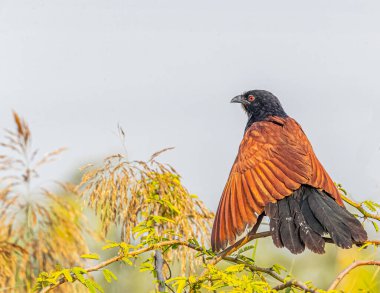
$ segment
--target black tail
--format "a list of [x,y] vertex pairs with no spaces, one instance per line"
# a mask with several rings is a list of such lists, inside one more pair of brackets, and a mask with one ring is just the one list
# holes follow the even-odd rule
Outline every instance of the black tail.
[[324,254],[324,250],[325,242],[323,238],[323,234],[329,234],[335,244],[340,247],[345,248],[351,248],[354,243],[359,243],[367,240],[367,234],[359,221],[344,208],[340,206],[325,192],[312,187],[303,185],[296,191],[292,195],[281,200],[276,203],[269,204],[265,209],[266,214],[270,219],[270,228],[274,244],[278,247],[285,247],[295,254],[302,253],[306,247],[312,251],[319,254]]

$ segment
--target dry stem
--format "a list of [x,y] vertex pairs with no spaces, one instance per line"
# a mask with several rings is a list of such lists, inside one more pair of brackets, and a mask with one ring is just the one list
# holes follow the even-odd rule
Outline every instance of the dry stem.
[[340,273],[331,285],[328,290],[332,290],[336,289],[336,288],[345,276],[349,274],[352,270],[360,266],[369,266],[367,265],[374,266],[380,266],[380,261],[357,261],[353,263],[348,267]]

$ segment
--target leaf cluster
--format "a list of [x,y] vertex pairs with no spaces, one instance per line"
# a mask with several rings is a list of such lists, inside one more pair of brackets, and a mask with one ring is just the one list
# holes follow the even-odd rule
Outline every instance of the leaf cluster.
[[[111,226],[115,224],[121,226],[121,239],[126,242],[139,241],[144,245],[180,238],[189,239],[196,239],[203,244],[207,243],[209,233],[214,215],[195,195],[190,194],[182,184],[180,176],[171,166],[160,163],[155,159],[162,151],[153,155],[148,162],[138,161],[130,161],[124,156],[120,154],[106,158],[103,165],[99,167],[88,166],[85,170],[79,190],[90,208],[94,209],[101,219],[104,234],[106,234]],[[186,260],[194,255],[180,248],[168,252],[167,259],[176,259],[181,261],[183,272],[186,268]],[[190,262],[189,270],[193,270],[196,263]]]

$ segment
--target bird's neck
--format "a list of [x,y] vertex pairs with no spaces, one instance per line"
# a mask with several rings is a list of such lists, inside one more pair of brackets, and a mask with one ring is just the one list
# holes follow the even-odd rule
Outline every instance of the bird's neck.
[[278,108],[280,109],[274,109],[270,111],[266,111],[260,110],[262,111],[256,110],[258,111],[248,113],[248,121],[245,130],[246,130],[254,123],[267,120],[269,116],[275,116],[284,118],[288,117],[288,116],[282,108]]

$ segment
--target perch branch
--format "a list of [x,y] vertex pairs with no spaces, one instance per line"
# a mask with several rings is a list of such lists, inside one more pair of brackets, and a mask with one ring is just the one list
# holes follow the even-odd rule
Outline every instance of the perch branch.
[[[265,273],[271,276],[275,279],[283,283],[284,283],[284,279],[270,268],[261,268],[247,264],[240,260],[234,257],[230,257],[231,254],[252,240],[271,236],[271,232],[269,231],[254,233],[253,234],[254,228],[247,236],[241,239],[213,258],[210,263],[211,265],[215,265],[224,259],[224,260],[237,263],[244,263],[249,269]],[[135,257],[146,252],[159,249],[166,246],[177,245],[189,247],[189,248],[200,252],[204,252],[203,248],[182,240],[171,240],[155,244],[133,251],[125,255],[124,254],[120,254],[96,265],[86,269],[87,273],[98,271],[108,266],[113,263],[120,261],[124,258]],[[293,286],[306,291],[307,292],[317,292],[310,289],[304,284],[295,280],[287,282]],[[41,292],[43,293],[48,292],[67,282],[66,278],[61,278],[58,283],[45,288]],[[363,243],[357,243],[357,245],[363,245],[368,244],[380,246],[380,241],[368,241]],[[207,270],[205,270],[198,279],[199,280],[207,274]],[[332,243],[331,238],[323,238],[328,243]],[[364,265],[363,263],[358,265]]]
[[[202,252],[203,249],[185,241],[179,240],[172,240],[170,241],[166,241],[148,246],[131,252],[125,255],[120,253],[119,255],[102,262],[95,266],[85,269],[88,273],[98,271],[103,268],[108,266],[113,263],[120,261],[126,257],[134,257],[146,252],[158,249],[165,246],[176,245],[186,246],[192,249]],[[43,293],[48,292],[67,282],[66,278],[61,278],[57,284],[44,288],[41,292]]]
[[[95,266],[84,269],[89,273],[101,270],[103,268],[108,266],[113,263],[120,261],[126,257],[135,257],[141,254],[149,251],[156,250],[162,247],[166,246],[177,245],[186,246],[192,249],[201,252],[205,250],[201,247],[199,247],[188,242],[181,240],[173,240],[169,241],[166,241],[151,245],[131,252],[126,255],[120,254],[103,262],[102,262]],[[228,253],[232,253],[248,242],[254,239],[263,238],[271,235],[270,231],[253,234],[249,233],[246,237],[235,243],[228,251]],[[50,291],[67,282],[66,278],[61,278],[58,283],[45,288],[40,292],[43,293],[50,292]],[[211,264],[215,264],[224,258],[225,253],[224,255],[219,255],[215,257]]]
[[[124,257],[135,257],[146,252],[159,249],[166,246],[177,245],[185,246],[203,253],[203,248],[182,240],[170,240],[148,246],[131,252],[126,255],[122,254],[118,255],[96,265],[85,269],[89,273],[98,271],[112,264],[113,263],[121,261]],[[267,237],[271,235],[271,231],[267,231],[254,234],[250,233],[245,237],[238,241],[215,257],[210,263],[211,265],[215,265],[223,259],[227,261],[238,262],[242,263],[242,260],[228,256],[229,255],[236,251],[244,245],[252,240]],[[270,269],[258,267],[243,263],[252,270],[253,269],[260,272],[266,273],[282,283],[284,279]],[[45,288],[40,292],[43,293],[49,292],[68,281],[64,278],[61,278],[58,283]],[[306,291],[302,286],[306,286],[306,285],[295,280],[291,280],[292,285]],[[368,241],[364,243],[360,243],[360,245],[364,245],[367,243],[374,245],[380,245],[380,241]],[[326,243],[332,243],[331,239],[325,238]],[[199,279],[205,276],[208,271],[204,271]],[[310,291],[310,288],[308,292],[317,292],[315,291]]]

